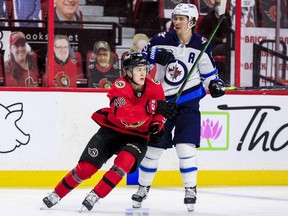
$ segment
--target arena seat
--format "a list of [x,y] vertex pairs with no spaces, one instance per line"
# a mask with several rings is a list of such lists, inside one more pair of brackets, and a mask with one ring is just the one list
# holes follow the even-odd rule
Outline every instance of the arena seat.
[[77,61],[77,77],[78,79],[82,79],[85,78],[85,75],[83,71],[83,62],[82,57],[80,52],[76,51],[74,51],[75,56]]
[[74,51],[75,56],[77,60],[77,87],[87,87],[87,82],[86,75],[83,70],[83,60],[80,52],[76,51]]

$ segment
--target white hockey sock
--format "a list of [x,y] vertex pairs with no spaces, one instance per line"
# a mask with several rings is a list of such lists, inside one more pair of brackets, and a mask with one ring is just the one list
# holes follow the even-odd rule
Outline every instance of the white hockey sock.
[[196,186],[197,182],[197,169],[198,171],[196,156],[196,148],[194,144],[183,143],[179,143],[176,145],[176,149],[179,160],[180,171],[185,188],[186,187],[192,187]]
[[148,146],[148,148],[145,156],[140,165],[139,172],[139,178],[138,180],[140,185],[145,186],[149,186],[151,185],[157,170],[158,166],[158,162],[164,150],[164,149],[159,148],[151,147]]

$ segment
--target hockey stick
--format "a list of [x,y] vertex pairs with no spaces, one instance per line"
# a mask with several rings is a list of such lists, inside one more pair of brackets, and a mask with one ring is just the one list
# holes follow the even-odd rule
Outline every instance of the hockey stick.
[[227,0],[221,0],[220,9],[219,15],[220,13],[219,19],[216,26],[214,28],[206,44],[200,53],[192,67],[186,77],[180,88],[176,94],[174,100],[175,104],[177,102],[185,87],[188,81],[194,72],[194,71],[198,64],[202,56],[211,42],[219,27],[223,20],[225,16],[225,12],[226,4]]
[[226,87],[220,88],[225,91],[240,90],[263,90],[261,91],[267,90],[271,91],[276,90],[288,90],[288,86],[258,86],[254,87],[252,86],[244,87],[228,86],[230,87]]

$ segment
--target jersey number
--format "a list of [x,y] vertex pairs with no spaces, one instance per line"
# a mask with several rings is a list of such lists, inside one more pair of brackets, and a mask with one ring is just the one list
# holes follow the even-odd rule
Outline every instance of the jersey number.
[[122,97],[120,97],[114,100],[114,106],[116,107],[120,107],[125,105],[126,103],[125,99]]

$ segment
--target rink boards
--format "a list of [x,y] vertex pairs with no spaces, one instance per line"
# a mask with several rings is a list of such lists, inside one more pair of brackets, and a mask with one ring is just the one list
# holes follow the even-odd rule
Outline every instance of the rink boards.
[[[105,93],[85,92],[27,91],[1,91],[0,98],[0,187],[53,187],[66,173],[74,167],[91,136],[100,128],[90,118],[91,114],[100,108],[108,105],[108,99]],[[202,122],[201,147],[198,152],[199,185],[215,186],[228,185],[288,185],[288,162],[287,158],[288,148],[288,111],[287,107],[288,101],[288,94],[276,92],[262,93],[243,93],[235,92],[213,100],[208,94],[201,102]],[[178,167],[178,160],[174,149],[170,149],[164,153],[160,161],[158,171],[152,185],[159,186],[181,186],[182,182]],[[111,166],[113,161],[113,157],[102,169],[99,173],[82,185],[87,186],[94,185]],[[124,178],[120,185],[132,184],[137,178],[137,173]]]

